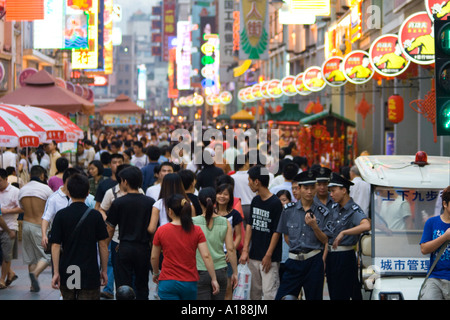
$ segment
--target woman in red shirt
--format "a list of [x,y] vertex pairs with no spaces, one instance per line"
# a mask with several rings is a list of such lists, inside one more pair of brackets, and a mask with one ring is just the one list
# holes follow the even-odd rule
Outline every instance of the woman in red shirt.
[[191,206],[184,196],[179,194],[171,195],[167,200],[168,214],[171,222],[164,225],[158,228],[154,236],[151,260],[153,270],[159,270],[159,262],[161,251],[164,257],[162,264],[161,273],[153,273],[153,282],[158,284],[158,295],[161,300],[196,300],[197,296],[197,282],[199,278],[196,266],[196,250],[198,249],[204,261],[211,278],[211,284],[213,288],[213,294],[219,293],[219,286],[216,276],[213,262],[211,258],[204,234],[200,227],[193,224],[191,216]]

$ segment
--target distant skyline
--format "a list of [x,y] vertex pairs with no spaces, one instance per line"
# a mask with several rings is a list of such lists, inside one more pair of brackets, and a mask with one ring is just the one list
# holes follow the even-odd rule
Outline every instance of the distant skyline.
[[123,16],[122,21],[117,23],[117,26],[122,29],[123,34],[126,34],[127,30],[127,22],[130,16],[134,13],[140,10],[147,14],[151,14],[151,7],[155,6],[161,2],[161,0],[114,0],[114,3],[122,6],[122,12]]

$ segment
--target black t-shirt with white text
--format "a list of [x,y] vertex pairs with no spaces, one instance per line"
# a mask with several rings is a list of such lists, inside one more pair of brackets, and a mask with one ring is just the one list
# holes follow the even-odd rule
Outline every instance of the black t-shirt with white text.
[[[249,258],[255,260],[261,261],[264,257],[270,244],[273,233],[276,231],[283,207],[281,202],[277,196],[273,194],[271,197],[264,201],[263,201],[259,195],[255,196],[252,201],[250,207],[250,219],[249,223],[252,227],[251,246],[249,252]],[[282,254],[282,246],[281,237],[272,255],[272,262],[280,262]]]

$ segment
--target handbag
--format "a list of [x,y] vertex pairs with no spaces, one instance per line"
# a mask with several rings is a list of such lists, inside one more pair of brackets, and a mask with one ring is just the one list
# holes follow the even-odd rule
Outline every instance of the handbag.
[[437,255],[424,280],[419,291],[418,300],[421,300],[421,293],[424,286],[434,268],[450,242],[450,241],[446,241],[441,247]]
[[[89,207],[84,213],[78,222],[69,239],[69,241],[73,239],[76,233],[89,213],[93,208]],[[51,240],[49,236],[49,243],[47,246],[46,252],[48,249],[50,254],[51,252]],[[61,245],[61,253],[63,252],[63,248]],[[67,247],[67,244],[66,245]]]

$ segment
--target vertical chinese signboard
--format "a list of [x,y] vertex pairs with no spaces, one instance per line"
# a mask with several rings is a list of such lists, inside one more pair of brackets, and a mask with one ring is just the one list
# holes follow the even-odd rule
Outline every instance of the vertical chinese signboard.
[[163,50],[162,48],[163,56],[163,61],[169,61],[169,38],[176,36],[176,31],[177,33],[176,26],[175,18],[176,6],[176,1],[166,0],[168,1],[164,1],[163,14]]
[[72,50],[72,69],[98,69],[98,24],[99,2],[98,0],[92,0],[92,6],[89,10],[89,32],[88,41],[89,47],[88,49]]
[[234,43],[233,42],[233,28],[234,20],[233,16],[234,12],[234,0],[224,0],[219,2],[220,7],[219,10],[219,27],[220,49],[220,78],[221,82],[228,82],[233,79],[233,75],[232,70],[228,71],[228,67],[232,65],[234,61],[233,50]]
[[240,3],[240,45],[239,58],[242,60],[268,60],[268,42],[269,38],[268,33],[268,0],[242,0]]
[[191,74],[191,21],[179,21],[177,24],[177,53],[176,57],[177,67],[177,86],[178,90],[189,90],[191,87],[191,82],[190,80]]
[[112,74],[113,70],[113,39],[112,35],[113,29],[113,6],[114,8],[113,0],[105,0],[104,17],[104,74]]

